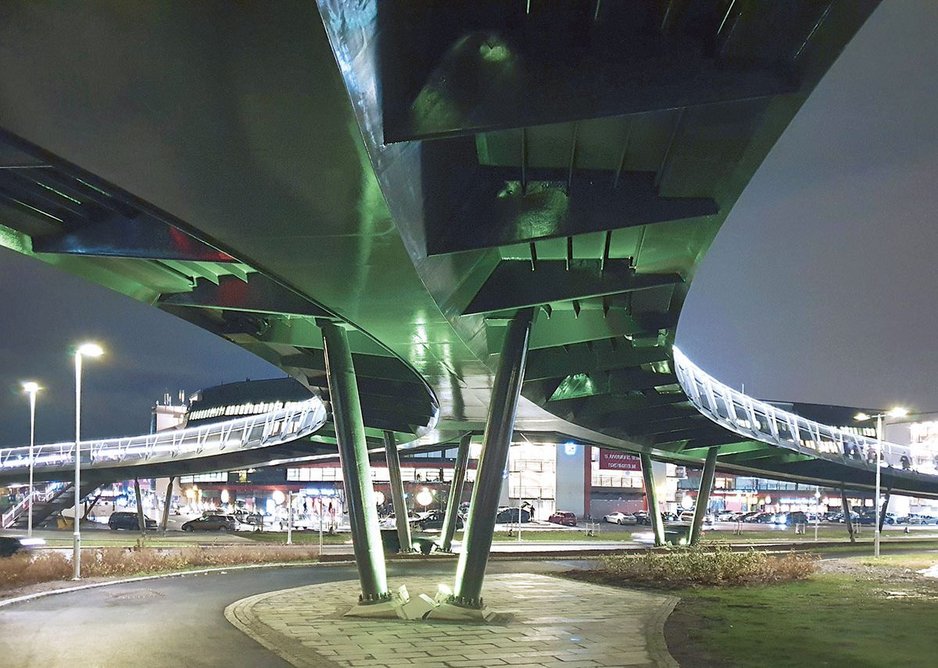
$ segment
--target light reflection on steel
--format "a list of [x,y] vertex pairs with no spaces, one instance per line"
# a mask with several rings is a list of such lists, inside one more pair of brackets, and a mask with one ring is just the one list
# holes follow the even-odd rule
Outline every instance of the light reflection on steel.
[[[835,426],[826,425],[807,419],[764,402],[759,401],[718,381],[703,371],[692,362],[676,347],[673,347],[675,372],[681,386],[691,402],[700,412],[724,428],[748,438],[839,463],[874,465],[877,439],[855,434]],[[908,470],[913,464],[910,447],[883,441],[883,460],[885,465]]]

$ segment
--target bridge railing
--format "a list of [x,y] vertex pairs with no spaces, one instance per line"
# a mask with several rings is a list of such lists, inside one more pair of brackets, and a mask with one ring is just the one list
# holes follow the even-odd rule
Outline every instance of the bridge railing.
[[[810,420],[748,396],[714,379],[690,361],[678,348],[673,347],[675,372],[682,388],[695,407],[712,420],[729,430],[748,438],[844,464],[875,466],[877,440],[852,433],[843,429]],[[882,465],[905,470],[915,470],[915,464],[910,447],[882,441]]]
[[[80,451],[82,468],[101,469],[112,467],[206,457],[234,451],[274,446],[305,437],[319,430],[326,421],[326,409],[318,396],[305,401],[289,403],[279,410],[201,426],[177,430],[169,430],[145,435],[98,440],[82,441]],[[33,452],[33,466],[36,471],[67,470],[75,467],[75,442],[71,442],[36,445]],[[0,449],[0,472],[7,474],[28,470],[30,458],[28,445]]]

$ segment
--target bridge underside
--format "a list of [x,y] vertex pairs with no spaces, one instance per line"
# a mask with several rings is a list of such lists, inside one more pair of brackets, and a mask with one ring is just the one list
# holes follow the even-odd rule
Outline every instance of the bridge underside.
[[[512,432],[579,441],[699,465],[708,458],[723,470],[829,485],[872,487],[874,469],[859,462],[837,461],[745,438],[701,416],[678,381],[673,345],[680,312],[698,263],[752,175],[812,90],[877,5],[873,0],[767,3],[704,0],[614,3],[463,1],[433,3],[321,0],[311,3],[178,4],[132,13],[26,3],[6,9],[0,32],[0,86],[11,93],[0,98],[0,244],[76,273],[188,320],[278,365],[329,402],[343,467],[380,439],[428,449],[481,433],[498,484]],[[477,484],[467,542],[478,547],[460,564],[456,595],[463,604],[476,606],[482,577],[461,577],[479,569],[492,490]],[[889,469],[883,479],[893,492],[938,497],[938,479]],[[382,599],[382,572],[361,572],[364,598]],[[359,563],[369,562],[369,533],[367,517],[355,537]],[[364,484],[359,509],[369,507]]]

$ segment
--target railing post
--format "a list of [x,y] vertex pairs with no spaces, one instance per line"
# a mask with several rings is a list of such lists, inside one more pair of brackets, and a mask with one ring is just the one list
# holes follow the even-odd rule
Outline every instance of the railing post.
[[468,464],[470,445],[472,434],[468,433],[462,436],[457,453],[454,468],[454,475],[449,492],[448,501],[442,532],[442,550],[447,552],[451,551],[452,543],[456,528],[460,501],[462,495]]
[[367,603],[391,599],[387,584],[386,570],[360,403],[352,356],[346,332],[342,327],[330,321],[320,320],[318,324],[322,332],[327,377],[339,454],[350,521],[354,552],[362,590],[359,601]]

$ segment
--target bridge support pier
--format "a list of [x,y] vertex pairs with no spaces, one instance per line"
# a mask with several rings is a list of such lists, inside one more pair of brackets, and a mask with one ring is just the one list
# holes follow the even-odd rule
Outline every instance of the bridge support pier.
[[878,524],[878,528],[881,534],[885,520],[886,509],[887,510],[890,499],[891,492],[891,488],[888,488],[885,492],[883,502],[879,512]]
[[842,509],[844,516],[844,520],[847,527],[850,541],[852,543],[857,542],[851,517],[851,510],[845,488],[841,487]]
[[[463,547],[458,563],[454,591],[448,602],[459,608],[480,610],[484,607],[481,592],[492,540],[503,479],[513,433],[513,425],[523,380],[529,338],[534,318],[534,309],[526,308],[518,311],[509,324],[503,345],[492,391],[483,441],[469,512],[464,532]],[[445,618],[447,614],[441,606],[430,615],[436,618]]]
[[689,542],[692,546],[699,542],[702,527],[709,503],[709,498],[713,485],[717,456],[720,448],[716,446],[709,449],[702,473],[691,530]]
[[387,466],[389,470],[391,493],[395,516],[395,523],[400,547],[399,551],[403,553],[413,552],[411,537],[410,526],[401,473],[399,456],[394,433],[386,430],[383,435]]
[[662,546],[665,542],[665,538],[663,521],[658,504],[657,491],[654,480],[654,475],[651,456],[645,453],[640,454],[644,486],[647,502],[650,525],[654,534],[654,542],[655,546]]
[[168,519],[172,498],[174,482],[175,482],[175,476],[170,476],[168,483],[164,501],[164,506],[160,526],[160,530],[164,535],[167,529]]
[[459,505],[463,490],[468,463],[470,445],[472,434],[468,433],[461,438],[455,462],[454,475],[449,492],[448,500],[442,533],[442,550],[447,552],[451,551],[453,537],[456,529]]
[[322,332],[326,370],[334,423],[350,521],[354,552],[362,591],[359,598],[361,603],[373,603],[390,600],[391,596],[388,590],[386,571],[360,402],[353,362],[346,331],[340,326],[330,321],[320,320],[318,324]]
[[138,527],[142,535],[146,535],[145,517],[142,505],[142,496],[139,483],[139,479],[135,476],[134,481],[134,490],[137,509],[136,513],[137,517]]

